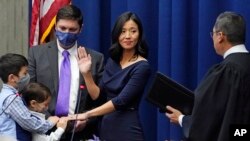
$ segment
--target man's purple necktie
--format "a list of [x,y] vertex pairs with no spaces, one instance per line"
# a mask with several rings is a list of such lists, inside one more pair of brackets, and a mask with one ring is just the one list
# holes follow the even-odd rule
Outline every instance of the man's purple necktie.
[[59,88],[57,100],[56,109],[55,114],[58,116],[66,116],[68,115],[69,105],[70,86],[71,82],[71,72],[69,56],[70,55],[68,51],[66,50],[64,50],[62,54],[64,57],[63,62],[61,64],[60,73],[59,84]]

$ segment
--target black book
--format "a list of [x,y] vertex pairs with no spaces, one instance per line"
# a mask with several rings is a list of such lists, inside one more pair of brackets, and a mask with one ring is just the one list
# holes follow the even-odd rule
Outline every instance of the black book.
[[170,78],[159,72],[157,72],[152,83],[146,98],[149,102],[160,108],[160,111],[165,112],[167,112],[166,107],[168,105],[174,108],[179,110],[185,115],[190,115],[192,112],[194,101],[194,93],[190,90],[175,81]]

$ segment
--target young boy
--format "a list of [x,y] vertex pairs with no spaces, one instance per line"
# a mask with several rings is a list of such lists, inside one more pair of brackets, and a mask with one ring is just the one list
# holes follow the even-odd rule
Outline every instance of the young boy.
[[33,116],[24,104],[21,98],[18,93],[18,90],[21,91],[25,85],[29,83],[29,75],[27,71],[28,63],[27,59],[23,55],[13,54],[9,53],[0,57],[0,77],[4,83],[0,95],[0,135],[10,136],[19,140],[23,141],[23,140],[27,141],[31,141],[31,135],[28,134],[19,138],[16,132],[16,126],[15,121],[19,125],[25,130],[32,132],[45,133],[55,125],[59,119],[58,117],[51,117],[47,120],[44,120],[35,116]]
[[[31,113],[39,118],[45,119],[45,115],[44,112],[46,112],[48,108],[51,98],[51,94],[49,89],[44,85],[40,83],[30,83],[21,91],[21,95],[29,110],[31,110]],[[57,130],[49,135],[33,133],[32,137],[32,141],[56,141],[60,140],[61,137],[64,132],[67,125],[67,122],[68,118],[66,117],[61,117],[58,123],[57,124]]]

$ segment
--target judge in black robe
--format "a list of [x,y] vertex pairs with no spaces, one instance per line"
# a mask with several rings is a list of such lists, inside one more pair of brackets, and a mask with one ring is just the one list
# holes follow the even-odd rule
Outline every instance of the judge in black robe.
[[207,73],[204,78],[195,91],[195,98],[194,107],[191,115],[184,116],[180,111],[168,105],[167,109],[172,112],[166,114],[170,119],[171,122],[178,123],[182,126],[185,136],[192,141],[228,141],[230,137],[230,126],[237,124],[250,124],[250,55],[244,46],[245,38],[245,23],[243,17],[233,12],[225,12],[220,14],[215,23],[212,34],[215,49],[218,54],[224,57],[224,60],[220,63],[212,67]]

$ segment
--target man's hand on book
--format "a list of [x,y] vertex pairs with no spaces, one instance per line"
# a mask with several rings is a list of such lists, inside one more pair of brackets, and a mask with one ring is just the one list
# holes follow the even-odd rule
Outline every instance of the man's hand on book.
[[180,111],[170,106],[166,106],[167,110],[168,111],[164,114],[170,119],[170,122],[177,124],[179,124],[179,116],[183,115]]

